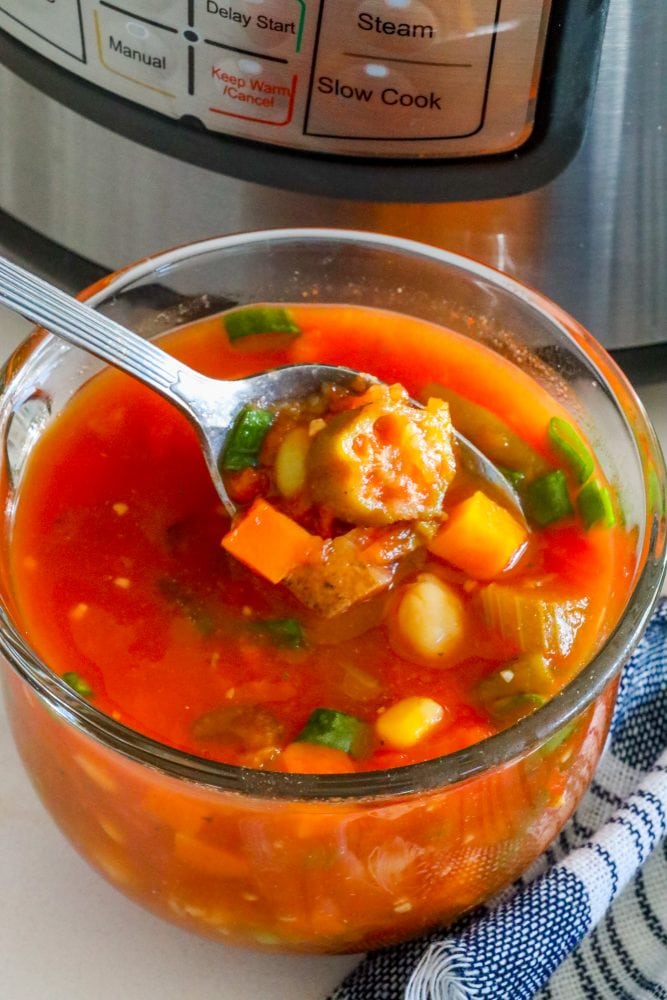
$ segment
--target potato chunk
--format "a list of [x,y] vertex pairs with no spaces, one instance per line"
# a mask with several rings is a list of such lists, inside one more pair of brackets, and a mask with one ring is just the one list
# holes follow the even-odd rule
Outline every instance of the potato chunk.
[[387,588],[393,580],[396,566],[370,563],[364,556],[357,531],[354,530],[325,543],[320,562],[297,567],[287,576],[285,583],[295,596],[310,609],[326,617],[332,617],[345,611],[357,602],[365,600]]
[[380,526],[402,521],[431,518],[439,514],[447,487],[455,473],[455,460],[452,440],[453,433],[447,404],[434,398],[422,409],[414,407],[402,386],[372,386],[364,396],[365,405],[338,413],[312,441],[307,460],[307,473],[310,490],[315,501],[328,506],[336,517],[356,525]]

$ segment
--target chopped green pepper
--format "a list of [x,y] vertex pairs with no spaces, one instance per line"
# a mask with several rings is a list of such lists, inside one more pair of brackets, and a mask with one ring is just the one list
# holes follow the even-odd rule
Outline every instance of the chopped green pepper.
[[606,486],[602,486],[597,479],[592,479],[582,487],[577,498],[577,507],[586,527],[589,528],[601,521],[604,527],[611,527],[617,522],[609,490]]
[[275,414],[270,411],[248,406],[244,408],[237,418],[231,431],[222,457],[221,464],[223,470],[234,471],[250,467],[255,467],[259,461],[259,454],[265,437],[275,418]]
[[527,512],[534,522],[543,527],[572,513],[573,509],[570,499],[565,474],[560,470],[554,470],[528,484],[525,490]]
[[235,343],[242,338],[258,334],[282,333],[297,337],[301,332],[287,308],[264,306],[245,308],[232,312],[223,317],[223,324],[230,342]]
[[277,646],[291,648],[299,648],[305,646],[305,640],[302,625],[297,619],[289,618],[285,619],[273,619],[259,620],[252,623],[252,628],[259,632],[264,633]]
[[552,417],[548,426],[548,436],[551,444],[555,450],[565,461],[575,477],[580,484],[585,483],[593,473],[594,467],[594,457],[574,427],[568,422],[558,417]]
[[62,675],[62,679],[75,691],[84,697],[90,697],[93,693],[93,689],[89,683],[76,672],[67,672]]
[[368,725],[354,716],[336,710],[325,708],[317,708],[312,712],[300,734],[296,737],[296,741],[303,742],[316,743],[346,752],[354,756],[363,756],[369,749],[371,738],[371,730]]

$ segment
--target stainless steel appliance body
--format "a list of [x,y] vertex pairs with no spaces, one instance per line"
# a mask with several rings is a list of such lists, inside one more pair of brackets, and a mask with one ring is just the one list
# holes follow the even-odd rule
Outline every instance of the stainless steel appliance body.
[[359,0],[0,0],[0,61],[57,99],[113,130],[191,163],[250,181],[274,183],[302,192],[394,201],[447,201],[513,194],[547,182],[563,167],[579,146],[595,77],[608,0]]
[[[468,254],[505,269],[557,299],[610,348],[662,347],[667,340],[667,6],[660,0],[611,0],[590,124],[583,145],[566,170],[552,182],[532,192],[501,199],[436,204],[367,202],[297,193],[221,175],[134,143],[90,121],[23,81],[8,69],[0,68],[0,208],[7,214],[5,227],[19,254],[25,241],[16,234],[16,220],[53,241],[53,262],[67,250],[109,269],[160,248],[217,233],[267,226],[318,224],[371,229],[416,238]],[[654,363],[665,364],[663,352]]]

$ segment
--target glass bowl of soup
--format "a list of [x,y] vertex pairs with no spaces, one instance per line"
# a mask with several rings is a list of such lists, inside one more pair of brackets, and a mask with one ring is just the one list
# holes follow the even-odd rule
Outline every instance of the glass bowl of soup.
[[[223,379],[309,360],[341,364],[372,374],[391,387],[385,400],[325,391],[293,408],[246,414],[224,474],[239,513],[232,523],[215,493],[191,428],[163,399],[40,329],[9,358],[0,383],[2,543],[0,640],[7,711],[19,754],[46,808],[81,855],[129,898],[191,931],[255,948],[326,953],[363,951],[397,942],[451,921],[507,886],[545,850],[567,821],[588,786],[605,742],[620,672],[642,633],[660,590],[665,564],[665,468],[654,433],[631,386],[601,346],[553,302],[486,265],[414,242],[352,231],[301,229],[231,235],[171,250],[128,267],[81,293],[88,304],[163,346],[196,369]],[[518,516],[485,482],[460,466],[453,428],[476,444],[504,473],[522,509]],[[446,458],[446,483],[424,506],[395,508],[397,467],[412,488],[435,453]],[[422,403],[428,430],[396,412],[411,398]],[[364,489],[383,495],[370,514]]]

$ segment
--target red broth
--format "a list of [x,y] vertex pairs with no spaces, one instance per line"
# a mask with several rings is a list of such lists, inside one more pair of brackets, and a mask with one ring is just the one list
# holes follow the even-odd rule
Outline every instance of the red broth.
[[[133,729],[197,755],[235,761],[239,748],[193,738],[193,723],[221,703],[263,704],[283,722],[285,742],[293,739],[314,705],[371,716],[396,698],[417,693],[442,700],[448,721],[411,749],[399,751],[376,745],[368,758],[351,760],[352,770],[400,765],[468,745],[506,725],[479,702],[480,685],[518,654],[513,642],[481,628],[461,666],[443,670],[409,662],[388,646],[386,627],[353,610],[345,628],[308,617],[294,597],[229,559],[219,545],[230,524],[220,509],[191,430],[165,402],[116,372],[106,372],[81,389],[36,445],[20,490],[10,554],[14,593],[27,639],[58,674],[74,673],[88,686],[91,703]],[[454,919],[512,881],[546,848],[573,810],[591,777],[606,735],[613,703],[613,684],[580,718],[537,749],[499,767],[442,789],[328,802],[265,798],[230,792],[173,777],[105,748],[52,714],[16,675],[8,675],[8,708],[19,750],[45,804],[80,852],[121,891],[161,916],[218,939],[260,947],[319,952],[360,951],[398,941]],[[302,336],[229,345],[218,317],[183,330],[164,341],[173,352],[212,376],[236,376],[291,362],[314,360],[344,363],[404,385],[414,396],[437,381],[494,412],[551,466],[559,462],[545,435],[551,416],[571,417],[522,372],[462,337],[406,317],[358,308],[293,306]],[[553,658],[556,687],[577,671],[608,634],[625,602],[633,537],[620,525],[586,527],[576,515],[534,533],[529,549],[507,576],[540,572],[561,595],[588,597],[587,612],[568,653]],[[296,614],[304,619],[308,646],[291,650],[260,641],[239,622],[247,607],[264,615]],[[449,569],[467,602],[480,589]],[[255,762],[257,767],[280,768],[279,756]]]
[[[95,705],[127,726],[178,749],[232,763],[283,768],[278,750],[293,742],[314,710],[323,706],[373,722],[386,708],[407,697],[427,697],[444,707],[446,720],[413,747],[398,750],[376,739],[374,749],[350,763],[350,769],[386,768],[450,752],[504,728],[506,721],[491,714],[479,694],[482,681],[522,655],[515,637],[489,625],[479,613],[480,582],[435,557],[422,559],[412,575],[430,569],[451,583],[465,604],[468,634],[456,661],[445,668],[404,655],[399,643],[387,642],[388,592],[329,621],[308,611],[284,586],[271,584],[227,554],[220,543],[230,524],[215,494],[191,428],[176,411],[156,395],[119,373],[108,371],[83,388],[37,445],[21,493],[15,519],[12,561],[18,599],[34,647],[57,673],[74,676]],[[545,431],[557,405],[521,372],[459,336],[390,314],[351,308],[295,307],[292,311],[303,334],[265,349],[260,335],[231,346],[217,317],[170,337],[168,347],[193,366],[216,376],[235,376],[295,361],[342,362],[404,385],[413,396],[439,381],[494,411],[549,463],[556,464]],[[575,513],[541,529],[534,529],[518,562],[499,577],[512,586],[530,580],[561,600],[584,600],[573,641],[549,652],[553,694],[587,659],[615,621],[609,593],[623,593],[623,530],[617,526],[586,529]],[[261,706],[256,737],[248,745],[233,736],[219,738],[198,721],[227,706],[238,706],[241,726],[253,725],[251,707]],[[303,624],[304,642],[298,649],[275,640],[260,626],[287,618]],[[276,723],[263,742],[266,717]],[[305,770],[318,770],[316,754]]]

